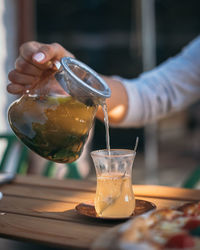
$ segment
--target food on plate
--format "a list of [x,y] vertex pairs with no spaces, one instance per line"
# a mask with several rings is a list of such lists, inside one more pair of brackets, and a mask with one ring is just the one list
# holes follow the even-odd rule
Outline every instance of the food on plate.
[[141,250],[155,250],[180,249],[195,250],[200,249],[200,202],[196,202],[194,203],[188,203],[181,206],[177,208],[165,208],[151,212],[147,214],[139,216],[132,220],[122,225],[118,231],[117,243],[118,249]]

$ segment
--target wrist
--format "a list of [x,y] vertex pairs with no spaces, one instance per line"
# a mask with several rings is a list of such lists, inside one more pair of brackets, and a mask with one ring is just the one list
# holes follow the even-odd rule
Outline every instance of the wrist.
[[[108,111],[109,123],[115,125],[116,125],[123,121],[127,113],[128,107],[128,95],[125,88],[121,82],[120,81],[120,80],[110,77],[102,76],[102,77],[106,82],[110,88],[111,90],[111,97],[106,100],[107,107]],[[103,111],[100,107],[97,112],[97,118],[103,121],[104,117]]]

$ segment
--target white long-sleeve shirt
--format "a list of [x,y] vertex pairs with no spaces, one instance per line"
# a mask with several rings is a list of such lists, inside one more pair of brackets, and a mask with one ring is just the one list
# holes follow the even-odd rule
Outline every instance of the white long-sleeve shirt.
[[129,103],[128,109],[125,119],[117,126],[122,127],[142,126],[146,124],[159,119],[167,115],[167,114],[181,110],[200,99],[200,35],[181,51],[181,53],[174,57],[169,59],[153,70],[142,74],[140,77],[133,79],[127,79],[119,78],[125,87],[128,95]]

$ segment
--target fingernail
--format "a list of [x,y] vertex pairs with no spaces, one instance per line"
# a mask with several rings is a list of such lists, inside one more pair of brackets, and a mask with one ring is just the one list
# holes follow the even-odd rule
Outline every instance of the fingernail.
[[33,59],[38,62],[40,62],[45,59],[45,54],[41,52],[34,54]]
[[54,64],[58,71],[60,69],[61,65],[62,64],[58,61],[55,61]]

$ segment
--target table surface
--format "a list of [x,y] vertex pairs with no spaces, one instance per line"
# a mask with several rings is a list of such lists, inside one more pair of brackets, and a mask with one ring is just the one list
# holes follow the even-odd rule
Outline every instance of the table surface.
[[[82,202],[92,201],[94,199],[96,183],[87,181],[63,180],[50,179],[38,176],[17,176],[12,183],[1,186],[0,190],[3,194],[3,198],[0,202],[0,236],[7,238],[33,242],[69,249],[71,248],[82,249],[89,249],[91,245],[98,237],[102,233],[106,230],[119,224],[119,221],[110,221],[93,219],[78,215],[74,208],[78,204]],[[195,201],[200,200],[200,190],[176,188],[172,187],[147,185],[132,185],[136,198],[150,201],[156,204],[157,208],[169,206],[177,206],[189,201]]]

